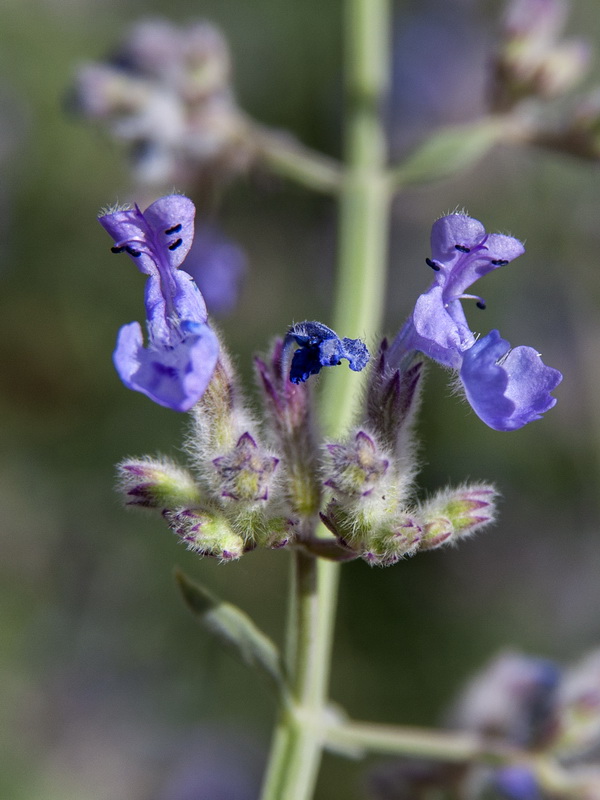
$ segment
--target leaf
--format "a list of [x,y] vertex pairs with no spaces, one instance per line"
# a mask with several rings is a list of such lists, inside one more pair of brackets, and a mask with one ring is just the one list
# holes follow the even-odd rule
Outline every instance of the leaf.
[[189,579],[182,571],[176,570],[175,576],[186,604],[202,625],[218,640],[222,646],[244,664],[260,672],[281,691],[287,687],[281,658],[277,646],[255,624],[247,614],[232,604],[220,600],[205,589]]
[[448,177],[472,165],[486,154],[489,149],[503,137],[505,128],[501,121],[486,119],[472,124],[444,128],[430,138],[401,164],[393,169],[391,173],[392,184],[396,189],[411,184],[417,184]]

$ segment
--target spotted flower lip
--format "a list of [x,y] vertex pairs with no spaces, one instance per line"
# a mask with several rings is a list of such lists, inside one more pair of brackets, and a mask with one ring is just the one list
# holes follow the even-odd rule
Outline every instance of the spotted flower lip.
[[296,384],[304,382],[313,374],[318,374],[322,367],[339,365],[342,358],[348,360],[350,369],[354,371],[360,371],[366,366],[370,357],[366,345],[359,339],[340,338],[335,332],[320,322],[312,321],[307,321],[293,325],[285,336],[283,359],[294,344],[298,346],[292,358],[290,370],[290,381]]
[[201,398],[211,378],[218,358],[219,346],[217,337],[208,324],[205,301],[191,277],[179,269],[193,242],[195,208],[190,199],[179,195],[171,195],[158,199],[143,212],[137,207],[105,214],[98,221],[116,241],[111,252],[128,254],[142,273],[148,276],[145,292],[148,338],[148,346],[144,347],[143,334],[139,322],[133,322],[121,328],[113,358],[118,374],[127,387],[145,394],[157,403],[177,411],[187,411]]
[[485,308],[483,298],[464,292],[480,277],[510,262],[524,252],[523,244],[511,236],[487,233],[480,222],[463,214],[453,214],[437,220],[433,225],[431,237],[432,257],[425,260],[435,273],[434,283],[417,300],[414,311],[394,341],[389,351],[389,361],[400,363],[410,352],[419,351],[441,364],[458,371],[466,396],[477,415],[492,429],[504,431],[515,430],[539,418],[557,402],[550,392],[563,380],[560,372],[544,364],[535,349],[522,346],[512,349],[495,329],[479,340],[468,326],[461,302],[465,299],[475,299],[479,308]]
[[509,263],[524,252],[523,244],[513,237],[501,234],[487,234],[482,223],[463,214],[453,214],[438,219],[432,227],[431,240],[431,258],[426,259],[427,264],[435,271],[435,279],[429,290],[419,297],[407,330],[409,348],[420,350],[444,365],[460,369],[462,352],[474,344],[475,337],[468,325],[461,303],[461,299],[474,299],[485,308],[482,298],[464,293],[481,276]]
[[562,381],[562,374],[557,370],[545,365],[534,348],[521,346],[511,349],[508,341],[502,339],[498,331],[494,329],[465,352],[460,374],[467,398],[476,414],[491,428],[501,431],[515,430],[539,418],[556,404],[556,399],[550,393]]

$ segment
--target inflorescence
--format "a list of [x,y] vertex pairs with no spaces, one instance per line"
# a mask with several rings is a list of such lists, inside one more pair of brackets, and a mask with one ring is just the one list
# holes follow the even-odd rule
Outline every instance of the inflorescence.
[[[550,394],[563,376],[544,364],[533,347],[512,348],[495,330],[478,339],[468,326],[460,300],[475,297],[464,292],[476,279],[512,261],[524,251],[521,242],[509,236],[486,233],[481,223],[463,214],[448,215],[434,222],[428,264],[436,272],[431,287],[418,298],[415,309],[390,346],[385,339],[373,359],[361,339],[342,338],[321,322],[307,321],[291,326],[283,340],[276,340],[268,356],[255,361],[264,408],[262,425],[249,409],[226,350],[210,326],[203,297],[188,274],[180,269],[192,244],[195,207],[187,197],[172,195],[157,200],[143,212],[137,207],[104,214],[99,221],[114,239],[113,253],[126,253],[147,277],[145,299],[148,335],[146,347],[139,322],[122,327],[113,360],[124,385],[175,411],[191,411],[192,427],[186,445],[193,467],[189,471],[165,459],[128,459],[119,466],[120,485],[128,504],[159,510],[180,539],[196,552],[229,561],[258,546],[274,547],[297,546],[338,561],[361,557],[372,565],[389,565],[406,556],[454,542],[491,524],[495,514],[495,488],[482,482],[444,490],[419,503],[413,495],[416,466],[413,427],[423,372],[423,354],[457,373],[476,415],[492,428],[507,432],[537,419],[557,402]],[[308,379],[326,367],[339,365],[344,358],[355,372],[370,366],[365,399],[354,428],[341,441],[322,441],[316,422],[312,387]],[[327,539],[316,536],[317,522],[322,521],[334,537]]]

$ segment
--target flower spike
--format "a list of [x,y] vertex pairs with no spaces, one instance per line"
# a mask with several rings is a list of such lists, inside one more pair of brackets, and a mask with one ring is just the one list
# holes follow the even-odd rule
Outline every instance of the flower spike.
[[219,346],[217,337],[207,323],[206,307],[202,296],[190,276],[179,269],[193,242],[195,207],[188,198],[176,194],[158,199],[143,212],[137,207],[106,214],[99,218],[100,223],[114,239],[113,253],[127,253],[142,273],[148,276],[145,294],[149,346],[144,347],[142,329],[137,321],[121,327],[113,359],[119,376],[127,387],[145,394],[159,404],[177,411],[187,411],[200,399],[211,378],[218,358]]

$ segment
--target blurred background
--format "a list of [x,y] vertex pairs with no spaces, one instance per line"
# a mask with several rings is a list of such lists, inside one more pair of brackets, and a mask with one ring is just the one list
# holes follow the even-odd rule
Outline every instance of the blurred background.
[[[100,208],[132,195],[124,151],[103,132],[73,115],[67,96],[80,63],[105,58],[139,17],[161,15],[177,23],[204,17],[220,25],[233,49],[235,91],[242,109],[264,124],[291,131],[303,142],[330,155],[341,155],[342,0],[4,0],[0,14],[0,637],[0,796],[17,800],[249,800],[257,796],[274,714],[274,701],[260,682],[217,648],[184,608],[172,577],[176,564],[217,594],[245,608],[268,633],[280,640],[288,568],[286,553],[262,550],[226,566],[185,552],[158,518],[124,511],[114,489],[114,464],[124,457],[161,452],[178,458],[187,420],[122,387],[110,358],[119,326],[142,317],[142,279],[130,263],[110,256],[110,241],[95,219]],[[385,332],[394,334],[431,278],[425,265],[432,220],[463,206],[491,231],[509,232],[526,242],[526,255],[485,279],[486,312],[467,311],[484,332],[496,326],[511,343],[532,345],[565,374],[557,406],[543,420],[507,435],[488,430],[447,386],[446,374],[431,366],[420,423],[424,491],[470,478],[493,481],[503,494],[499,524],[458,549],[440,550],[380,571],[358,561],[344,566],[331,694],[356,718],[434,726],[469,675],[504,646],[566,662],[600,644],[600,545],[598,488],[600,465],[600,166],[551,153],[506,145],[460,176],[404,192],[394,203]],[[218,322],[252,393],[251,356],[294,321],[314,318],[330,324],[336,238],[334,202],[265,173],[232,180],[218,205],[219,226],[245,253],[246,273],[237,307]],[[391,150],[399,157],[436,126],[475,119],[484,106],[486,73],[502,3],[460,0],[395,3],[393,85],[389,116]],[[326,757],[316,798],[368,799],[368,772],[376,762],[350,764]],[[600,46],[600,21],[596,0],[575,0],[568,30]],[[587,86],[600,82],[600,56],[593,63]]]

